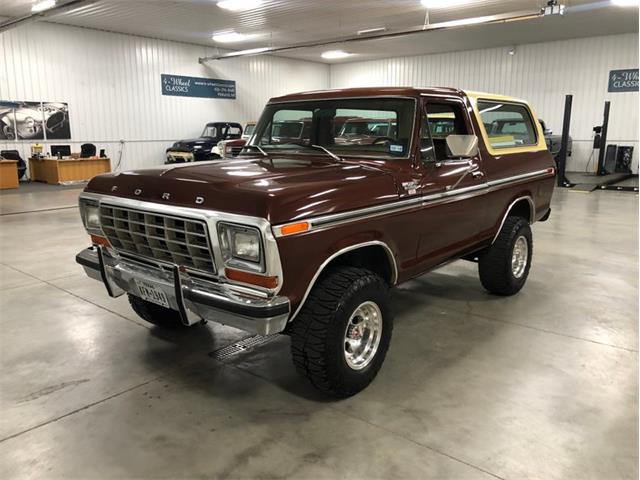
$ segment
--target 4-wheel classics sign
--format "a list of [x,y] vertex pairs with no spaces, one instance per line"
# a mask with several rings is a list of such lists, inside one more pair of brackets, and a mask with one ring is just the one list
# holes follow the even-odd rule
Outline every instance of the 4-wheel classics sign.
[[236,85],[235,81],[197,77],[193,77],[165,74],[161,74],[161,81],[162,95],[205,98],[236,99]]
[[609,72],[608,92],[637,92],[639,89],[639,69],[624,69],[622,70],[613,70]]

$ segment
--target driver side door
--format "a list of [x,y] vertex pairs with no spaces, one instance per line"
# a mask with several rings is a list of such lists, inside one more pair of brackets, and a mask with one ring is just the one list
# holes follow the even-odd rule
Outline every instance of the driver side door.
[[487,186],[481,157],[477,148],[472,154],[463,158],[453,156],[447,145],[447,137],[451,135],[477,135],[466,112],[467,108],[462,99],[457,97],[423,97],[422,104],[420,150],[421,160],[420,165],[421,175],[417,189],[424,200],[421,212],[421,231],[417,254],[417,263],[423,268],[431,268],[474,247],[481,240],[480,233],[485,222],[485,210],[484,199]]

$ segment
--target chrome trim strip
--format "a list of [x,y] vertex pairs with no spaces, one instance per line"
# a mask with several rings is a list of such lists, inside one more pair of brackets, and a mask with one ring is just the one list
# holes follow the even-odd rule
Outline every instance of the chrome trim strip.
[[390,283],[392,286],[397,282],[398,274],[397,262],[390,247],[385,243],[381,241],[375,240],[352,245],[344,248],[336,252],[326,259],[320,266],[314,275],[305,292],[298,306],[295,311],[290,317],[288,321],[293,321],[306,301],[316,281],[326,266],[334,259],[347,252],[370,246],[382,246],[385,250],[392,266],[392,277]]
[[495,186],[518,181],[525,179],[543,175],[547,174],[549,175],[553,174],[548,169],[539,170],[534,172],[530,172],[510,177],[506,177],[501,179],[493,180],[487,182],[489,186]]
[[322,228],[350,221],[373,217],[389,213],[395,213],[418,206],[422,207],[432,203],[452,197],[484,190],[488,191],[492,188],[509,183],[513,183],[543,175],[551,175],[548,169],[546,169],[496,180],[494,180],[484,183],[442,192],[424,196],[419,196],[365,208],[338,213],[325,215],[308,219],[302,219],[274,226],[274,233],[276,237],[282,237],[280,228],[286,225],[300,223],[305,221],[309,223],[309,229],[305,232],[300,233],[307,233]]
[[500,225],[496,233],[491,242],[491,246],[494,244],[505,222],[509,215],[509,213],[514,206],[519,202],[526,199],[529,203],[531,211],[529,220],[529,224],[532,224],[535,220],[535,205],[534,201],[532,197],[527,195],[516,198],[508,207],[500,223]]
[[[204,209],[168,205],[145,201],[88,192],[82,192],[79,199],[89,199],[111,205],[122,206],[139,210],[202,220],[207,224],[214,263],[218,266],[217,279],[223,283],[240,285],[258,291],[266,292],[270,296],[277,294],[284,283],[284,279],[278,247],[270,223],[264,218],[255,217]],[[223,260],[217,233],[217,222],[224,222],[250,226],[257,228],[261,234],[264,247],[265,267],[265,275],[279,277],[278,286],[274,289],[266,289],[250,284],[231,281],[226,278],[224,270],[225,264]]]

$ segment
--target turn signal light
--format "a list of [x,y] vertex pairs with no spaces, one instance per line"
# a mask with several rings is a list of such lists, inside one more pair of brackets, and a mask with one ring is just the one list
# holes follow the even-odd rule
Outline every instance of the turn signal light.
[[276,288],[278,284],[278,277],[268,276],[264,276],[252,273],[237,270],[229,268],[225,268],[225,275],[228,279],[251,284],[270,289]]
[[280,231],[283,236],[299,233],[305,232],[309,230],[310,226],[308,222],[301,222],[297,223],[291,224],[280,227]]
[[110,247],[110,244],[107,238],[101,236],[90,234],[91,240],[94,245],[99,245],[107,247]]

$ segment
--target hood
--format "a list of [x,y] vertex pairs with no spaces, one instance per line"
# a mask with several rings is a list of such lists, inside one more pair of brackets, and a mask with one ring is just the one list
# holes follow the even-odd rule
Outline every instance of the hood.
[[93,178],[86,187],[85,191],[174,205],[215,210],[264,218],[274,224],[388,202],[398,198],[398,191],[392,175],[376,167],[348,161],[342,162],[316,157],[283,157],[273,158],[255,158],[185,164],[178,166],[102,175]]
[[210,148],[217,144],[217,140],[214,138],[201,137],[203,138],[188,139],[182,140],[175,142],[176,148],[186,149],[193,150],[195,147],[200,148]]

